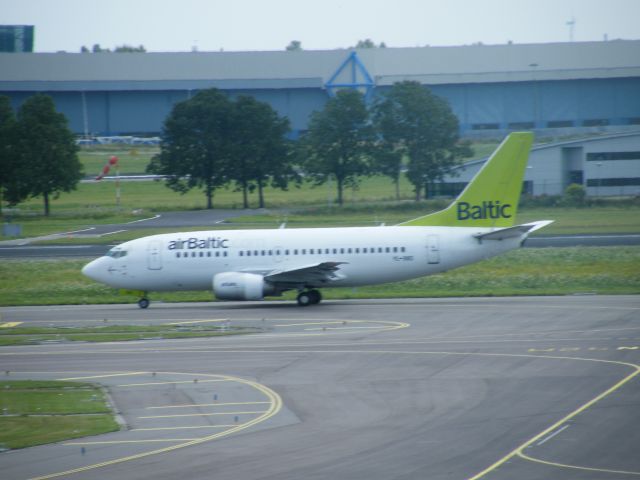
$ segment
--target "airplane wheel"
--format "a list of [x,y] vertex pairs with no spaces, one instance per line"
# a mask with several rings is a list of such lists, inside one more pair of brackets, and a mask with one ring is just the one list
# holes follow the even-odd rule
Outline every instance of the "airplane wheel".
[[311,304],[318,304],[322,300],[322,296],[319,290],[312,290],[308,292],[311,297]]
[[308,306],[312,304],[312,295],[308,292],[305,291],[298,294],[297,298],[297,302],[299,306],[304,306],[302,307]]
[[143,298],[138,301],[138,305],[141,309],[145,309],[149,307],[150,302],[147,298]]

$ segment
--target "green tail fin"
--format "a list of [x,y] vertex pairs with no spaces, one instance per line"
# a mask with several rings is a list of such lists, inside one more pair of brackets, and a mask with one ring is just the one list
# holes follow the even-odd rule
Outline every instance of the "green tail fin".
[[399,224],[405,226],[458,226],[481,227],[509,227],[514,225],[523,182],[525,169],[533,139],[533,132],[519,132],[510,134],[501,144],[454,202],[443,210]]

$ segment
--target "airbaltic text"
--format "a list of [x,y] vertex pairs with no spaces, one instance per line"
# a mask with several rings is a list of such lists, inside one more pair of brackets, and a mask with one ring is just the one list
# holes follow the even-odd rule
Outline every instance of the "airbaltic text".
[[512,214],[507,211],[513,207],[509,204],[501,205],[500,201],[483,201],[481,205],[472,205],[466,202],[459,202],[457,205],[457,220],[480,219],[486,219],[511,218]]
[[181,239],[170,241],[168,245],[168,250],[197,249],[215,249],[222,248],[224,249],[229,248],[228,239],[219,237],[212,237],[202,238],[193,237],[183,240]]

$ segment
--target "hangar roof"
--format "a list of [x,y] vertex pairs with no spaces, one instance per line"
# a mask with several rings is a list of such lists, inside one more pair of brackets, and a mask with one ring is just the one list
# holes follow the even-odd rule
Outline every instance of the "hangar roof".
[[[201,88],[205,86],[217,86],[221,88],[322,88],[352,50],[328,50],[322,51],[212,52],[154,53],[0,53],[0,90],[137,90]],[[427,85],[627,77],[640,77],[640,40],[616,40],[604,42],[585,42],[534,44],[476,45],[471,46],[358,49],[357,54],[377,86],[389,85],[402,80],[415,80]]]

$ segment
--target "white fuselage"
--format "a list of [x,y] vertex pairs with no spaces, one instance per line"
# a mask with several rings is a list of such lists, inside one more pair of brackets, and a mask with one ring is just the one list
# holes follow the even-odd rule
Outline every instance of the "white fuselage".
[[225,272],[248,272],[265,275],[275,271],[295,269],[324,262],[340,262],[338,278],[323,286],[357,286],[398,281],[429,275],[479,261],[518,247],[526,236],[505,239],[480,241],[473,235],[490,231],[486,228],[456,227],[424,227],[391,226],[375,227],[257,230],[219,230],[165,234],[146,237],[124,243],[105,256],[95,260],[85,267],[84,273],[94,279],[116,288],[150,291],[185,290],[211,290],[214,275]]

